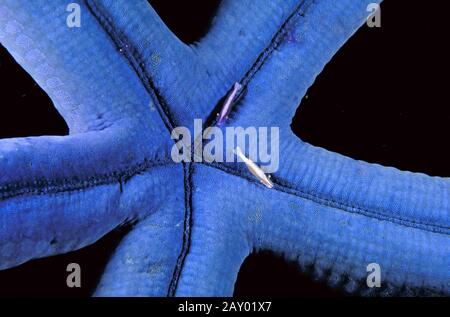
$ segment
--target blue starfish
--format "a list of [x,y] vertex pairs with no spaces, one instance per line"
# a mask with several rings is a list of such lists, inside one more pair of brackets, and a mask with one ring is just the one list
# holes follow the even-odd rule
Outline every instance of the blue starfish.
[[[70,127],[70,135],[0,140],[0,269],[13,267],[31,259],[54,255],[85,247],[122,224],[133,223],[133,228],[123,239],[110,259],[96,291],[95,295],[231,295],[240,266],[251,251],[270,250],[298,263],[301,269],[313,268],[314,275],[348,291],[369,294],[377,291],[366,286],[367,264],[378,263],[382,271],[382,294],[449,294],[449,225],[450,181],[446,179],[411,173],[353,160],[304,143],[293,134],[289,126],[297,105],[324,65],[367,18],[367,5],[374,0],[333,0],[223,1],[208,33],[199,43],[189,46],[182,43],[169,31],[145,0],[81,0],[81,28],[68,28],[65,1],[45,1],[3,0],[0,4],[0,41],[47,92]],[[170,155],[173,144],[169,133],[176,126],[192,127],[195,117],[212,123],[221,103],[236,81],[244,86],[226,124],[230,126],[280,126],[280,168],[272,177],[274,188],[268,189],[251,174],[242,163],[173,163]]]

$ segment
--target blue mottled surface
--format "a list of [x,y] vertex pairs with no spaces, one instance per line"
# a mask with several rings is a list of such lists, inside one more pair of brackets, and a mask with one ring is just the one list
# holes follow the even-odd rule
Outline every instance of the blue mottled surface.
[[[296,108],[307,89],[334,54],[366,19],[368,0],[335,0],[223,1],[208,33],[200,42],[190,46],[183,44],[169,31],[145,0],[80,0],[82,28],[66,27],[66,1],[34,1],[2,0],[0,4],[0,41],[50,96],[70,128],[70,135],[0,140],[0,270],[12,267],[32,259],[76,250],[92,243],[122,224],[133,222],[133,228],[121,242],[110,259],[96,291],[96,295],[231,295],[239,268],[246,256],[256,250],[270,250],[298,263],[300,268],[314,267],[314,275],[348,291],[369,295],[378,291],[366,287],[366,266],[374,261],[382,267],[382,295],[449,294],[450,268],[449,220],[450,179],[410,173],[350,159],[303,142],[294,135],[289,126]],[[174,163],[170,157],[171,146],[170,131],[177,126],[192,127],[194,118],[207,120],[215,116],[218,104],[235,82],[241,82],[245,88],[227,124],[231,126],[280,126],[280,169],[273,175],[274,189],[270,190],[259,183],[242,164]]]

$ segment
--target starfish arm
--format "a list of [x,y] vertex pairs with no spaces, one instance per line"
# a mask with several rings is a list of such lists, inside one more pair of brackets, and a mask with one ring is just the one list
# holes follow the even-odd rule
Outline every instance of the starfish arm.
[[247,0],[239,1],[223,0],[208,32],[194,47],[195,51],[202,55],[210,70],[216,72],[227,89],[233,84],[236,79],[245,75],[244,71],[248,69],[268,46],[290,16],[301,10],[302,4],[306,1],[292,0],[285,1],[281,0],[272,1],[268,0],[259,1]]
[[[131,167],[128,160],[139,155],[135,148],[129,147],[124,141],[129,132],[126,128],[116,129],[111,128],[100,132],[91,132],[64,137],[49,137],[6,139],[0,141],[0,241],[0,268],[11,267],[33,258],[61,253],[80,248],[95,241],[110,230],[127,220],[131,213],[127,208],[119,204],[125,190],[125,182],[135,174],[151,167],[154,163],[148,161]],[[114,152],[123,153],[125,156],[114,156]]]
[[382,271],[382,280],[385,294],[416,292],[448,293],[448,264],[450,260],[450,225],[448,216],[450,211],[450,179],[434,178],[421,174],[415,174],[353,160],[303,143],[297,139],[290,150],[285,149],[280,169],[274,179],[276,193],[266,196],[266,207],[262,217],[264,220],[257,229],[259,241],[255,245],[255,249],[269,249],[285,255],[288,259],[297,261],[302,268],[313,267],[317,277],[326,279],[333,285],[342,286],[350,292],[358,291],[371,293],[366,283],[367,274],[366,269],[371,262],[379,264]]
[[183,115],[191,121],[195,118],[206,119],[211,110],[211,105],[215,105],[218,99],[224,96],[234,83],[244,77],[247,70],[263,55],[266,48],[272,45],[272,39],[283,26],[288,17],[298,11],[304,1],[296,0],[266,0],[260,1],[246,0],[240,1],[226,0],[221,2],[216,15],[206,36],[192,46],[199,63],[206,65],[208,74],[201,74],[195,81],[190,91],[191,99],[194,107],[193,111],[185,105],[181,105],[180,113],[185,108]]
[[80,27],[71,28],[66,24],[70,13],[67,9],[67,3],[54,0],[42,2],[35,6],[28,1],[5,0],[0,3],[0,41],[21,65],[49,95],[57,109],[67,122],[71,134],[103,130],[121,121],[133,121],[135,125],[146,125],[153,135],[165,130],[157,111],[149,111],[152,105],[147,93],[130,65],[102,26],[83,1],[80,5]]
[[253,71],[249,71],[241,81],[244,85],[244,93],[235,107],[235,114],[231,114],[231,124],[242,126],[270,126],[289,127],[293,116],[302,98],[317,76],[337,51],[347,40],[366,20],[369,15],[367,8],[368,4],[374,2],[369,0],[346,0],[338,1],[325,0],[321,1],[306,1],[301,10],[288,21],[272,41],[278,44],[266,51],[261,61],[252,67]]
[[175,106],[182,103],[184,109],[186,105],[182,98],[189,93],[197,83],[196,78],[204,76],[205,70],[197,61],[197,57],[189,46],[183,43],[169,30],[146,0],[129,1],[125,0],[87,0],[86,2],[96,18],[104,29],[108,31],[111,38],[127,60],[149,93],[153,98],[160,113],[169,128],[179,124],[176,119],[181,117],[171,113]]
[[165,186],[161,186],[158,190],[158,195],[153,195],[152,200],[147,203],[142,203],[142,207],[149,205],[151,210],[150,215],[136,223],[131,230],[122,240],[112,255],[95,292],[94,296],[167,296],[170,292],[170,288],[175,275],[178,258],[182,247],[184,224],[184,197],[182,173],[178,168],[168,167],[163,167],[152,171],[142,178],[143,183],[147,177],[160,182],[169,177],[174,181]]
[[177,296],[232,296],[234,286],[240,267],[244,260],[253,251],[247,225],[254,217],[253,209],[245,209],[246,203],[245,198],[248,194],[247,189],[248,185],[246,181],[236,177],[232,177],[222,171],[213,169],[199,164],[195,169],[193,177],[196,187],[193,193],[192,203],[195,208],[192,221],[194,225],[191,232],[189,252],[186,257],[176,293]]

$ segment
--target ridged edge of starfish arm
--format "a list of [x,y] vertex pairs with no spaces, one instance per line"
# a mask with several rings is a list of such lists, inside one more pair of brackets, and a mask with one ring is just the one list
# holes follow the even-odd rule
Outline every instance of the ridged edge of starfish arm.
[[0,3],[0,41],[20,64],[48,94],[57,109],[67,122],[71,134],[105,129],[124,118],[135,121],[157,131],[155,133],[163,133],[165,128],[154,106],[155,99],[151,103],[149,96],[132,67],[113,41],[110,36],[84,2],[76,2],[79,6],[80,22],[79,27],[69,27],[74,8],[68,7],[69,3],[55,0],[38,2],[32,4],[28,1],[16,0],[5,0]]

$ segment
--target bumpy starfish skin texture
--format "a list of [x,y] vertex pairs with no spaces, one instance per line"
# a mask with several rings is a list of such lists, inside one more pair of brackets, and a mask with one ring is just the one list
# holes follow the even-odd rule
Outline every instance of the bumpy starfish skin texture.
[[[115,249],[94,295],[190,296],[195,295],[231,295],[240,266],[250,253],[268,249],[298,263],[299,268],[345,291],[368,295],[449,294],[450,241],[449,237],[450,179],[411,173],[354,160],[302,142],[290,129],[291,118],[307,89],[334,54],[363,23],[369,14],[366,6],[375,0],[318,0],[222,1],[208,34],[196,44],[186,46],[172,34],[145,0],[80,0],[81,28],[68,28],[66,22],[68,1],[52,0],[48,1],[2,0],[0,4],[0,41],[48,94],[70,128],[69,136],[48,136],[0,140],[0,269],[10,268],[30,260],[79,249],[93,243],[122,224],[133,223],[132,228]],[[170,131],[179,125],[192,128],[195,118],[211,123],[220,110],[220,103],[237,81],[243,85],[229,118],[221,128],[228,126],[280,127],[280,167],[272,176],[273,188],[269,190],[251,174],[243,163],[174,163],[170,155],[173,142]],[[381,268],[382,288],[367,288],[367,266],[377,262]]]

